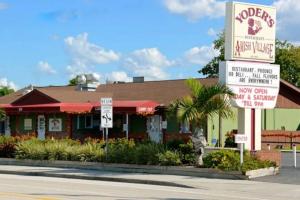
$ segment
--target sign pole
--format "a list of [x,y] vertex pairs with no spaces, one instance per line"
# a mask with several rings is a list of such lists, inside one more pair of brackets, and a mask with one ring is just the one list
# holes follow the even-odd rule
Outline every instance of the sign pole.
[[[101,128],[103,128],[103,131],[105,131],[105,150],[106,158],[107,160],[108,150],[108,128],[112,128],[113,126],[113,103],[112,98],[101,98],[101,119]],[[104,137],[104,132],[103,133],[103,139]]]
[[295,144],[293,144],[293,150],[294,164],[294,168],[298,167],[297,166],[297,148]]
[[108,146],[108,128],[105,128],[106,136],[106,143],[105,148],[106,158],[107,160]]
[[243,155],[244,151],[244,144],[247,143],[248,139],[247,135],[243,134],[236,134],[235,137],[235,143],[239,144],[240,150],[240,164],[242,167],[244,159]]
[[244,147],[244,143],[241,143],[240,146],[240,161],[241,167],[243,164],[243,153]]

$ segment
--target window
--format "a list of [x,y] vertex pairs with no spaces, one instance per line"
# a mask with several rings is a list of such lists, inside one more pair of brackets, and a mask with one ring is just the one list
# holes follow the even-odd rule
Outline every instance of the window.
[[91,115],[86,115],[85,118],[85,128],[93,128],[93,116]]
[[24,121],[24,129],[25,131],[30,130],[32,130],[32,119],[28,118],[25,118]]
[[190,123],[188,121],[184,121],[186,122],[181,123],[180,128],[180,133],[191,133],[190,128]]

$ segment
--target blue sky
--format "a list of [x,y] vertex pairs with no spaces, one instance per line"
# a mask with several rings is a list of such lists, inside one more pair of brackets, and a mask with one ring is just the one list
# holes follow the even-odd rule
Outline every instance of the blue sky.
[[[214,56],[219,54],[212,49],[212,41],[216,38],[216,34],[224,28],[224,1],[218,0],[55,0],[0,0],[0,84],[20,88],[30,84],[39,85],[58,85],[67,84],[69,79],[80,73],[95,73],[101,81],[110,80],[130,81],[132,76],[144,76],[148,80],[176,79],[201,76],[197,71]],[[300,25],[299,19],[300,15],[300,2],[296,0],[282,0],[270,1],[254,0],[249,2],[276,6],[278,10],[278,29],[277,36],[281,39],[285,39],[295,43],[299,42],[300,31],[292,27]]]

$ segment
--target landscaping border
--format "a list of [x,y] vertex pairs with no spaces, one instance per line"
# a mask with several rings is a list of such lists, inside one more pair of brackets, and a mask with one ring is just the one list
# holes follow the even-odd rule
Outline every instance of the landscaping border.
[[238,180],[246,180],[262,176],[270,175],[274,175],[278,173],[280,169],[272,167],[263,169],[254,170],[256,175],[252,175],[251,171],[245,173],[245,175],[238,171],[223,171],[216,169],[201,168],[197,168],[192,166],[162,166],[146,165],[124,164],[107,163],[91,162],[65,161],[33,160],[21,160],[9,158],[0,158],[0,165],[12,165],[27,166],[50,167],[69,168],[73,168],[89,170],[97,170],[118,172],[137,173],[160,174],[172,175],[191,176],[207,178],[229,179]]

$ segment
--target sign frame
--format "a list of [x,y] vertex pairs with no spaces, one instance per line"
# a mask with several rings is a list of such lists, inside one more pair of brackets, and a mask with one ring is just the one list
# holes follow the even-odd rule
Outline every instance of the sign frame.
[[273,6],[268,6],[256,4],[252,4],[241,2],[226,2],[226,13],[225,20],[226,18],[225,26],[226,24],[225,35],[225,60],[236,60],[253,61],[271,63],[275,63],[275,50],[276,28],[276,8]]
[[235,134],[234,138],[235,142],[235,143],[239,144],[243,144],[247,143],[248,139],[247,135],[245,134]]
[[101,128],[112,128],[113,126],[113,113],[112,98],[101,98],[100,102],[101,104],[101,113],[100,117],[101,121]]
[[241,61],[223,61],[219,63],[219,82],[224,84],[232,90],[236,95],[230,100],[234,107],[243,108],[270,109],[274,108],[276,105],[278,95],[280,86],[280,66],[278,65],[266,63],[249,62]]

